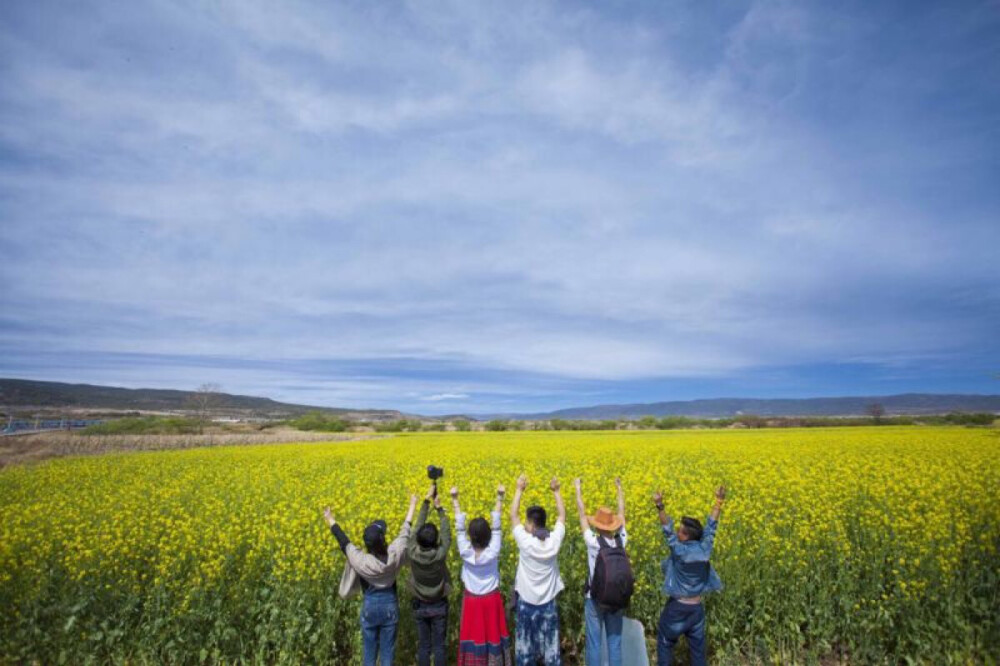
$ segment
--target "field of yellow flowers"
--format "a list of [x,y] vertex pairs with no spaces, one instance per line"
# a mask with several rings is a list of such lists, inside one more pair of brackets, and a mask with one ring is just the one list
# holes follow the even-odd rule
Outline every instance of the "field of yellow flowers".
[[[585,551],[575,516],[571,479],[580,475],[588,508],[614,504],[614,476],[624,478],[631,555],[639,586],[629,614],[643,622],[651,638],[662,601],[659,563],[666,553],[649,497],[655,489],[664,489],[668,513],[705,516],[718,483],[729,487],[713,559],[726,587],[707,602],[713,664],[806,663],[837,656],[847,663],[996,663],[1000,648],[1000,439],[993,429],[880,427],[795,430],[458,433],[412,434],[370,441],[202,449],[71,458],[0,470],[0,663],[357,663],[359,658],[358,601],[339,601],[335,591],[344,560],[321,518],[321,507],[330,503],[349,535],[359,540],[364,523],[381,516],[398,530],[410,492],[425,493],[427,464],[445,467],[445,486],[459,485],[463,507],[471,516],[487,514],[497,482],[512,487],[522,469],[531,478],[525,501],[554,508],[546,480],[555,474],[562,478],[569,516],[568,535],[560,559],[566,589],[559,602],[567,655],[581,647]],[[399,644],[400,663],[412,663],[415,640],[404,592]],[[505,591],[511,584],[517,555],[504,517],[507,539],[501,561]],[[456,590],[450,632],[454,647],[460,589]]]

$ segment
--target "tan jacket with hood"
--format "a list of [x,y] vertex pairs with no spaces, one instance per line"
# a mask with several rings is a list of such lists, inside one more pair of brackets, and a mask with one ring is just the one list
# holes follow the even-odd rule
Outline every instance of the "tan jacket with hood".
[[347,560],[341,579],[338,592],[340,597],[345,599],[359,595],[361,589],[360,578],[364,578],[372,587],[379,589],[389,588],[394,584],[400,568],[407,563],[406,549],[411,527],[407,520],[402,526],[399,534],[388,546],[388,556],[385,562],[351,543],[345,549]]

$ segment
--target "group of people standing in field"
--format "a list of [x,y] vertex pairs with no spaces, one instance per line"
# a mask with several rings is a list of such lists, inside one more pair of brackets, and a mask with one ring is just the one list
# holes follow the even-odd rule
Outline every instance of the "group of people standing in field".
[[[519,551],[512,602],[516,627],[512,646],[500,585],[499,560],[502,545],[501,514],[506,489],[498,485],[489,522],[481,516],[468,521],[460,507],[458,488],[450,488],[455,517],[455,539],[462,564],[461,579],[464,589],[460,619],[458,662],[459,666],[556,665],[561,664],[557,596],[564,588],[557,557],[566,535],[566,510],[557,478],[550,480],[558,517],[550,529],[546,510],[540,506],[528,506],[522,523],[519,504],[529,481],[520,475],[509,511],[513,537]],[[399,616],[396,577],[403,565],[410,564],[409,585],[418,638],[417,659],[419,666],[444,666],[451,577],[446,562],[452,541],[451,529],[435,485],[431,487],[413,524],[418,498],[413,494],[405,520],[396,539],[387,544],[387,523],[378,519],[364,528],[362,549],[351,542],[327,506],[323,515],[347,560],[339,591],[344,599],[362,592],[361,625],[365,666],[392,666]],[[714,506],[705,526],[695,518],[683,517],[677,527],[664,508],[662,492],[652,497],[670,554],[662,563],[667,601],[657,626],[657,664],[671,665],[674,647],[680,636],[686,636],[693,666],[706,664],[704,595],[721,588],[721,581],[710,563],[715,533],[726,490],[721,486],[716,492]],[[634,578],[626,550],[625,500],[620,479],[616,479],[618,512],[604,506],[588,516],[581,494],[581,479],[575,479],[576,503],[588,557],[588,575],[584,601],[587,665],[599,666],[604,634],[610,665],[621,665],[623,615],[634,588]],[[427,521],[432,505],[437,515],[437,524]]]

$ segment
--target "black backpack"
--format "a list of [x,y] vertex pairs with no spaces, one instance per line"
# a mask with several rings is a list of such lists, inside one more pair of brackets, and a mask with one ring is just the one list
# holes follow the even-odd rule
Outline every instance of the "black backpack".
[[616,612],[628,607],[635,588],[635,580],[631,565],[620,536],[616,535],[615,540],[616,547],[608,546],[603,538],[598,536],[599,551],[596,558],[593,576],[589,586],[590,596],[600,609],[607,612]]

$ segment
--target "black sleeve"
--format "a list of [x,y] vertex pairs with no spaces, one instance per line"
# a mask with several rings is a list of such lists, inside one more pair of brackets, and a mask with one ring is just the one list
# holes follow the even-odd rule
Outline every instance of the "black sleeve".
[[350,544],[350,540],[338,523],[331,526],[331,532],[336,539],[342,551],[346,552],[346,547]]

